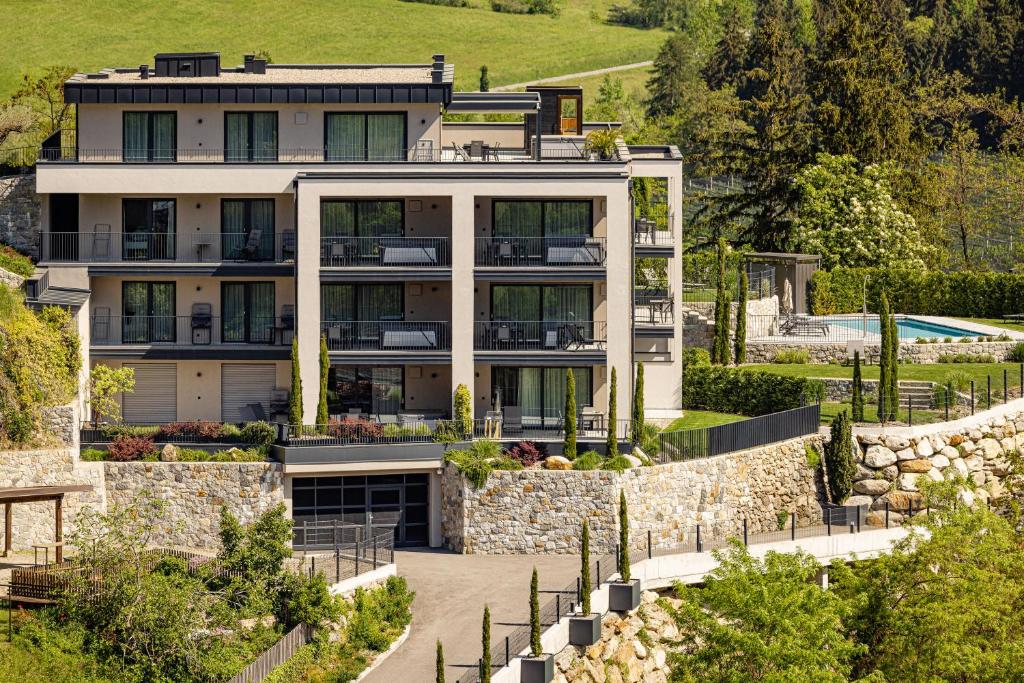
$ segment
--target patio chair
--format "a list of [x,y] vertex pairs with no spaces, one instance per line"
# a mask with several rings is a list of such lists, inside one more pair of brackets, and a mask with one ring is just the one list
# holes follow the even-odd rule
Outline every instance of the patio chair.
[[110,341],[110,332],[111,316],[109,307],[97,307],[93,309],[92,330],[92,337],[94,341]]
[[780,325],[780,333],[784,335],[801,336],[801,335],[824,336],[828,336],[830,329],[828,324],[822,321],[815,320],[807,316],[799,315],[794,315],[784,319]]
[[247,234],[245,243],[240,253],[241,260],[256,260],[259,256],[262,233],[262,229],[253,229]]
[[502,408],[502,431],[509,434],[516,433],[522,433],[523,429],[522,414],[521,408],[517,406],[509,406],[507,405]]
[[456,142],[452,142],[452,147],[454,152],[455,160],[458,161],[471,161],[470,157],[462,147],[460,147]]
[[109,260],[111,255],[110,251],[111,231],[111,224],[94,224],[93,251],[92,256],[93,260]]

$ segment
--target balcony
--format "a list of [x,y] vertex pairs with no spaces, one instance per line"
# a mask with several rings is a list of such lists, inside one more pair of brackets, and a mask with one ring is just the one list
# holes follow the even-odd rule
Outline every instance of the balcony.
[[196,232],[191,234],[170,233],[72,232],[43,232],[41,261],[55,263],[65,262],[78,263],[152,263],[157,262],[213,264],[218,263],[284,263],[294,261],[296,248],[296,235],[294,231],[262,234],[258,229],[245,233]]
[[601,269],[605,266],[607,239],[602,237],[571,236],[567,237],[492,237],[476,238],[475,263],[477,267],[498,268],[540,268]]
[[450,327],[448,321],[322,321],[321,332],[327,340],[328,350],[332,352],[363,351],[377,351],[422,352],[447,351],[451,349]]
[[321,268],[343,268],[434,269],[451,268],[450,240],[445,237],[358,237],[339,236],[321,238]]
[[674,321],[674,300],[671,294],[662,291],[642,290],[634,293],[634,319],[636,326],[653,327],[663,327],[672,328]]
[[[270,347],[280,352],[266,356],[286,358],[295,328],[295,316],[234,318],[228,319],[208,315],[169,316],[109,315],[95,308],[91,321],[91,346],[95,354],[97,348],[114,351],[120,348],[126,352],[113,355],[130,355],[128,347],[166,348],[167,353],[146,355],[146,357],[174,357],[187,349],[189,358],[222,357],[224,348],[242,349],[254,347]],[[234,350],[231,357],[249,357]]]
[[635,250],[638,255],[663,256],[671,256],[674,249],[674,236],[670,228],[672,219],[670,215],[665,219],[659,220],[638,217],[634,221],[634,229],[633,233]]
[[561,353],[603,353],[607,339],[607,323],[603,321],[577,321],[479,321],[474,323],[474,348],[479,351],[506,352],[535,351]]

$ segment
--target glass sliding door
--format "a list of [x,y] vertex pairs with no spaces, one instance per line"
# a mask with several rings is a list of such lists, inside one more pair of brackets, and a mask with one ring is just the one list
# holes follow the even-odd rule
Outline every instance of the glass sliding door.
[[383,248],[388,246],[389,238],[401,238],[404,234],[404,202],[400,200],[352,200],[328,199],[321,202],[321,232],[323,256],[327,263],[335,265],[374,265],[380,262]]
[[[592,336],[593,300],[593,288],[586,285],[491,285],[491,309],[490,344],[485,339],[485,347],[500,348],[506,339],[513,348],[561,348],[578,337],[577,332]],[[507,323],[510,333],[498,329]]]
[[588,200],[580,201],[574,200],[572,201],[549,201],[543,203],[544,223],[544,234],[549,237],[584,237],[592,235],[592,203]]
[[321,285],[321,320],[327,324],[326,333],[329,347],[337,349],[378,348],[382,339],[380,322],[404,320],[404,285],[395,283],[374,285],[328,284]]
[[251,343],[268,344],[274,342],[276,321],[275,316],[275,286],[273,282],[224,282],[222,286],[222,340],[226,343]]
[[405,159],[405,114],[368,114],[367,119],[367,161],[399,161]]
[[274,261],[275,227],[275,203],[273,199],[226,199],[222,201],[221,224],[221,240],[222,256],[224,260]]
[[128,344],[146,344],[160,342],[176,342],[175,291],[175,282],[123,282],[122,287],[122,342]]
[[[520,408],[524,424],[536,426],[560,427],[564,416],[566,377],[566,368],[512,367],[497,366],[492,368],[492,398],[500,391],[502,406],[515,406]],[[588,367],[573,368],[576,385],[577,410],[593,402],[592,384],[592,369]]]
[[350,113],[330,112],[325,115],[325,160],[330,162],[361,161],[400,161],[405,159],[406,133],[405,113]]
[[176,112],[123,112],[122,156],[125,162],[172,162],[176,160],[177,153],[176,144]]
[[328,407],[331,414],[348,414],[354,410],[364,415],[395,415],[403,408],[404,388],[404,374],[402,366],[373,366],[333,365],[330,370],[328,381]]
[[128,261],[163,260],[173,260],[176,255],[175,242],[176,230],[175,226],[176,210],[175,200],[167,199],[124,199],[122,207],[123,211],[122,259]]
[[225,112],[225,145],[224,160],[230,162],[261,162],[276,161],[278,156],[278,117],[276,112]]

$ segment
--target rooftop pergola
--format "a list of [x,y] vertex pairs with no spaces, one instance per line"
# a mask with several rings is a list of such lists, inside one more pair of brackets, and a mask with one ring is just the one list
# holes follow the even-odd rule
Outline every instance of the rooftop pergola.
[[0,488],[0,501],[4,506],[4,516],[5,532],[3,557],[9,556],[12,546],[12,505],[19,503],[27,503],[53,501],[55,505],[55,546],[56,562],[60,563],[63,559],[63,499],[66,494],[92,491],[92,485],[62,485]]

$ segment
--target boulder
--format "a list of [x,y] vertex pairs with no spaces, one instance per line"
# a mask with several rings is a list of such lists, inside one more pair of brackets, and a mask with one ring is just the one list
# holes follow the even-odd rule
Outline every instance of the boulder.
[[974,493],[972,491],[965,489],[961,489],[957,494],[957,496],[963,503],[969,507],[973,507],[976,501]]
[[969,471],[973,472],[977,472],[982,470],[984,466],[984,461],[981,456],[973,455],[963,459]]
[[1006,490],[1002,483],[997,479],[993,479],[988,482],[982,490],[993,500],[998,499],[1005,495]]
[[160,453],[159,459],[163,462],[176,462],[179,458],[179,452],[177,447],[173,444],[167,442]]
[[857,439],[860,444],[864,446],[878,445],[881,444],[881,436],[877,434],[865,434],[863,435],[858,435]]
[[930,440],[926,438],[922,438],[917,445],[916,451],[918,456],[922,458],[926,458],[930,456],[935,452]]
[[899,476],[897,483],[900,490],[914,492],[918,491],[917,478],[921,475],[910,473],[904,473]]
[[955,475],[964,478],[969,477],[969,469],[963,458],[957,458],[951,462],[950,468],[957,474]]
[[910,473],[921,474],[926,473],[933,468],[932,462],[925,458],[918,459],[899,462],[899,469],[901,473]]
[[844,506],[851,507],[857,507],[870,506],[873,501],[873,497],[866,495],[855,495],[849,497],[843,504]]
[[912,505],[915,509],[923,505],[923,499],[922,494],[898,490],[896,491],[891,491],[877,500],[872,507],[877,510],[885,508],[886,502],[889,506],[890,510],[906,510]]
[[982,471],[971,472],[971,479],[975,484],[977,486],[981,486],[985,484],[986,480],[993,479],[986,476],[986,472]]
[[1016,450],[1016,446],[1014,438],[1008,436],[1001,440],[1000,445],[1001,449],[1004,453],[1009,452]]
[[874,496],[878,496],[887,492],[891,488],[891,483],[884,479],[865,479],[853,483],[853,491],[859,494]]
[[543,464],[545,469],[552,470],[572,470],[572,462],[565,457],[556,455],[557,456],[550,456],[545,459]]
[[936,468],[932,468],[927,472],[927,476],[933,481],[938,482],[944,481],[944,477],[940,470]]
[[998,441],[993,438],[983,438],[977,444],[983,458],[989,460],[999,456],[1002,452],[1002,448]]
[[895,464],[897,461],[896,453],[884,446],[879,445],[875,445],[868,448],[864,458],[864,463],[868,466],[876,469],[885,467]]
[[946,446],[941,449],[940,453],[951,461],[955,459],[960,457],[959,451],[955,448],[951,446]]
[[631,455],[624,455],[625,459],[630,463],[631,468],[639,467],[642,465],[642,461],[638,457]]
[[930,458],[932,465],[938,468],[942,469],[948,467],[950,464],[950,459],[941,453],[938,453]]
[[875,477],[875,470],[867,467],[861,463],[857,462],[856,465],[856,471],[853,477],[854,482],[864,479],[870,479]]
[[885,479],[890,481],[894,481],[898,477],[899,471],[897,465],[891,465],[880,470],[880,472]]
[[909,447],[896,452],[897,459],[900,461],[912,460],[918,457],[916,452],[913,448],[909,448]]
[[955,447],[961,444],[965,441],[965,436],[958,434],[953,434],[949,439],[949,443],[951,447]]
[[910,445],[908,439],[904,437],[894,436],[887,436],[884,440],[885,446],[894,451],[905,449]]

